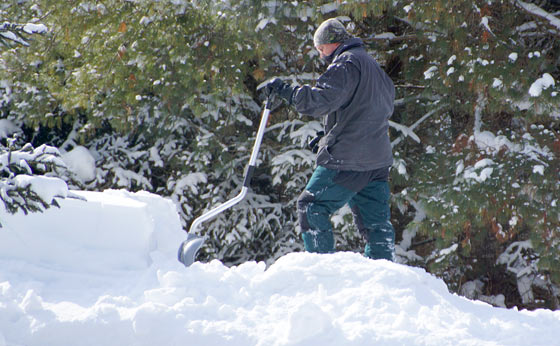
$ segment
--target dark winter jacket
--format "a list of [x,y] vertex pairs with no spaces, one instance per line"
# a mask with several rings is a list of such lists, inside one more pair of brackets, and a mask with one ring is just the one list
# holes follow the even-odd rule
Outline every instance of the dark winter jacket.
[[391,166],[393,161],[391,146],[388,134],[388,119],[392,114],[394,106],[395,89],[392,81],[375,60],[364,49],[362,40],[358,38],[351,38],[342,43],[331,56],[332,61],[324,74],[319,77],[315,87],[304,85],[295,89],[291,100],[299,113],[318,118],[324,116],[325,136],[321,139],[317,156],[317,164],[330,169],[358,171],[368,171]]

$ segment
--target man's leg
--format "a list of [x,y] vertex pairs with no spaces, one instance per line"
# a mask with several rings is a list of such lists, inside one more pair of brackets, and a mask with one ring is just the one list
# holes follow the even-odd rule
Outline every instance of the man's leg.
[[347,203],[356,193],[334,182],[334,180],[338,172],[320,166],[317,167],[305,189],[298,199],[297,206],[299,222],[302,232],[302,237],[304,242],[305,250],[309,252],[326,253],[334,252],[334,239],[332,227],[330,220],[331,215]]
[[352,210],[355,222],[359,230],[366,240],[365,252],[365,256],[374,259],[381,259],[394,260],[394,251],[395,235],[394,229],[390,221],[390,207],[389,203],[390,193],[389,186],[386,181],[373,181],[353,197],[349,204]]

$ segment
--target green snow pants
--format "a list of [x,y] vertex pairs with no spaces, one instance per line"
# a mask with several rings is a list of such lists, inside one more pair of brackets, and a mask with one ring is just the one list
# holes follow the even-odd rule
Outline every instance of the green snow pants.
[[387,180],[388,168],[369,172],[337,171],[318,166],[314,172],[305,189],[300,196],[297,203],[299,223],[301,228],[305,250],[309,252],[324,253],[334,252],[334,238],[330,216],[347,203],[351,208],[356,226],[366,241],[364,252],[365,256],[374,259],[381,259],[394,260],[394,230],[390,220],[390,207],[389,202],[390,192]]

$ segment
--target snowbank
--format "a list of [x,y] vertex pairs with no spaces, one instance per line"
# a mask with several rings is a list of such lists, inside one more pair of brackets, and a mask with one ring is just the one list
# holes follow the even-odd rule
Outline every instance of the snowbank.
[[124,191],[109,190],[104,193],[73,191],[80,199],[75,198],[57,199],[60,208],[53,207],[42,213],[8,215],[5,211],[0,210],[0,217],[3,227],[0,231],[0,257],[20,260],[61,270],[105,273],[113,271],[147,269],[152,262],[150,255],[158,246],[160,251],[177,250],[177,245],[182,239],[181,224],[172,202],[147,193],[132,194]]
[[445,284],[422,270],[384,261],[372,261],[352,252],[323,255],[296,253],[284,256],[268,268],[262,263],[249,262],[233,268],[226,267],[216,260],[209,263],[196,263],[186,269],[176,259],[177,248],[184,237],[174,205],[170,201],[150,194],[108,191],[103,193],[74,192],[85,199],[60,199],[61,209],[51,208],[44,213],[27,216],[1,214],[0,245],[0,346],[37,345],[349,345],[554,345],[560,337],[560,312],[541,310],[530,312],[495,308],[448,293]]

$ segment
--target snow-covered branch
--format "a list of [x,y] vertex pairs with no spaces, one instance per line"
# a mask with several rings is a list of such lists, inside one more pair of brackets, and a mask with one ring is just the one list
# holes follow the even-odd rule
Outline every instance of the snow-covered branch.
[[[417,127],[423,122],[435,113],[441,110],[442,106],[433,109],[427,113],[413,124],[409,127],[399,124],[393,123],[395,122],[390,122],[390,125],[400,131],[406,136],[410,136],[417,141],[420,142],[419,137],[414,134],[413,130]],[[392,147],[394,147],[399,144],[402,140],[404,136],[400,136],[391,143]],[[393,126],[395,125],[399,125],[399,127]]]
[[479,93],[479,94],[475,108],[475,112],[474,131],[475,137],[480,134],[480,132],[482,125],[482,112],[486,106],[487,100],[483,94],[484,93]]
[[419,143],[421,142],[419,137],[413,132],[411,128],[401,124],[396,123],[392,121],[389,121],[389,126],[393,127],[395,129],[400,132],[406,137],[410,137]]
[[0,152],[0,207],[11,213],[21,210],[25,213],[45,210],[51,205],[57,205],[55,197],[65,198],[68,193],[68,187],[65,181],[59,178],[47,175],[57,175],[58,171],[66,169],[66,165],[60,157],[60,153],[56,148],[45,145],[35,148],[28,144],[21,149],[16,151],[9,150]]
[[560,30],[560,18],[557,17],[534,4],[525,2],[520,0],[516,0],[516,3],[522,8],[533,15],[540,17],[548,21],[552,26],[556,27],[556,29]]
[[29,46],[29,44],[25,38],[20,33],[31,34],[43,34],[47,32],[47,27],[42,24],[29,23],[23,24],[18,24],[7,22],[3,22],[5,23],[0,24],[0,43],[6,44],[5,39],[12,41],[25,46]]
[[377,34],[372,35],[369,37],[364,39],[365,42],[377,41],[380,42],[396,42],[410,40],[416,40],[420,37],[417,35],[408,34],[406,35],[402,35],[398,36],[393,33],[389,32],[385,32],[387,33]]

